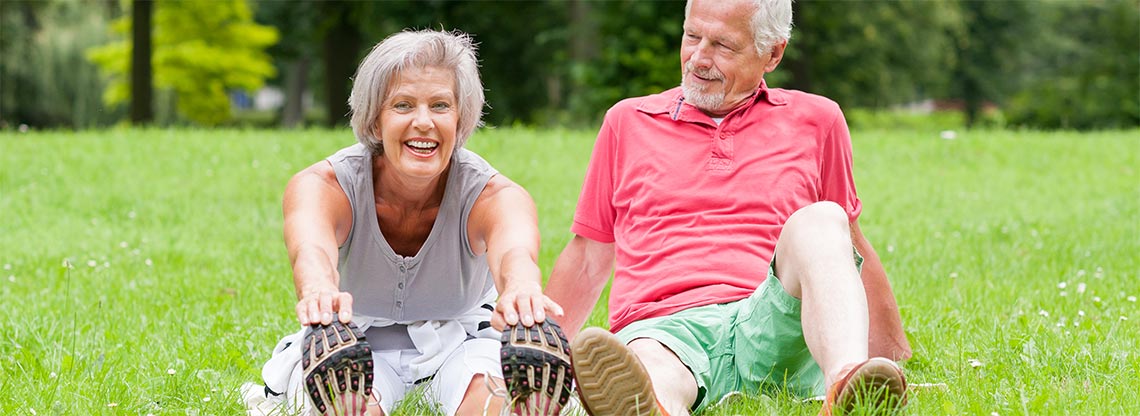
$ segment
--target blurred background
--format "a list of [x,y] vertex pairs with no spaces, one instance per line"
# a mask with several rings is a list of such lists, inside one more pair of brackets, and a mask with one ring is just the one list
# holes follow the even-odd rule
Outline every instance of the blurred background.
[[[370,48],[389,34],[407,28],[457,29],[472,34],[477,42],[488,99],[486,121],[492,125],[595,127],[606,109],[621,98],[658,92],[679,85],[679,50],[684,10],[684,1],[578,0],[488,1],[429,0],[419,1],[137,0],[0,0],[0,129],[88,129],[129,123],[165,126],[253,126],[260,127],[347,126],[347,97],[356,66]],[[804,90],[833,98],[845,109],[854,128],[886,116],[946,114],[964,127],[1055,129],[1112,129],[1140,127],[1140,4],[1137,0],[1027,1],[907,0],[823,1],[800,0],[794,3],[795,28],[783,64],[767,78],[770,86]]]

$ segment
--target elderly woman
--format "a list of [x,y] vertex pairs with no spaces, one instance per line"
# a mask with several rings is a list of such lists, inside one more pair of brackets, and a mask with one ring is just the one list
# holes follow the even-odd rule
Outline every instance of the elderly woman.
[[503,398],[492,396],[490,385],[502,385],[499,333],[489,322],[531,326],[563,311],[542,293],[540,270],[536,263],[539,245],[535,205],[527,192],[463,146],[480,122],[484,98],[473,45],[467,35],[434,31],[407,31],[390,36],[375,47],[358,68],[350,100],[353,132],[359,142],[297,173],[287,185],[284,198],[284,234],[297,295],[296,314],[301,325],[309,327],[282,340],[264,369],[265,388],[245,386],[243,394],[253,413],[276,405],[319,414],[387,414],[411,392],[420,393],[445,414],[484,414],[505,406]]

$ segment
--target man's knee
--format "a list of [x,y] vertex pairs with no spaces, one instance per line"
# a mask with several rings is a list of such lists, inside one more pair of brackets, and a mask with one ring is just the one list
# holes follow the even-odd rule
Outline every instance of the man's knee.
[[803,207],[794,212],[785,223],[785,232],[788,228],[797,227],[819,226],[824,227],[838,226],[849,230],[849,222],[847,214],[843,207],[832,201],[821,201]]

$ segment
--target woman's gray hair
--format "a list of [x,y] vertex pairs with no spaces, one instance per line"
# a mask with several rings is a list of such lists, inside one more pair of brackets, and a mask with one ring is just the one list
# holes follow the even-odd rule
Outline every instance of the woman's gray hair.
[[[790,39],[792,26],[792,0],[754,0],[753,4],[757,7],[750,20],[750,28],[753,34],[753,38],[756,49],[762,55],[768,53],[773,46]],[[688,18],[691,5],[691,0],[686,2],[685,17]]]
[[485,102],[484,90],[479,76],[475,45],[469,35],[458,31],[448,32],[429,30],[399,32],[388,37],[374,47],[361,63],[354,78],[352,91],[348,101],[352,113],[351,125],[357,140],[376,154],[383,154],[381,139],[375,136],[379,126],[379,115],[393,82],[402,71],[434,67],[453,70],[455,77],[454,91],[456,95],[458,115],[458,123],[456,135],[456,148],[461,148],[477,127],[481,125],[482,110]]

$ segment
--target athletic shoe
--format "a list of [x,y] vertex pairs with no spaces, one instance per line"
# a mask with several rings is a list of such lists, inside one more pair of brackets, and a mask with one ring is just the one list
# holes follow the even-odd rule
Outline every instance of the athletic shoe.
[[502,334],[501,362],[508,402],[504,407],[504,413],[525,416],[539,416],[558,415],[571,398],[573,371],[571,366],[569,345],[560,327],[549,317],[544,322],[528,327],[521,325],[508,326]]
[[580,400],[588,413],[595,416],[668,416],[660,409],[654,393],[650,377],[641,362],[632,351],[615,336],[608,331],[594,327],[582,331],[571,344],[571,352]]
[[331,325],[313,325],[304,337],[302,347],[302,363],[304,387],[312,402],[314,413],[325,416],[363,415],[372,391],[373,377],[373,361],[370,347],[361,331],[351,322],[344,324],[338,321],[338,317],[334,313]]
[[829,416],[848,413],[857,407],[875,414],[892,414],[905,406],[907,400],[905,374],[894,361],[876,357],[858,364],[851,369],[845,376],[830,387],[820,412],[819,416]]

